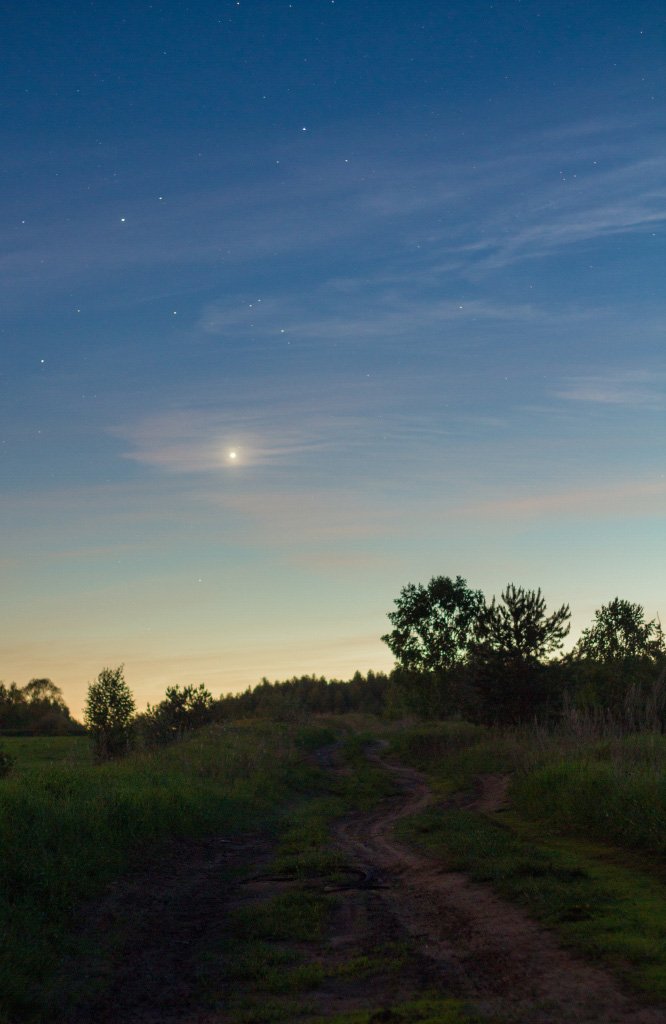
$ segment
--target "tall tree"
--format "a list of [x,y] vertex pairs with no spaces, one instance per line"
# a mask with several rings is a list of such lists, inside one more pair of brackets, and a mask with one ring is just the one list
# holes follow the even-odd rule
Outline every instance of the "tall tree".
[[569,631],[570,610],[568,605],[563,605],[550,615],[546,615],[546,603],[539,588],[536,592],[509,584],[501,595],[501,604],[494,597],[490,605],[485,607],[479,618],[477,652],[482,656],[495,656],[528,664],[536,664],[560,648]]
[[64,707],[64,702],[61,688],[55,684],[48,678],[33,678],[24,686],[22,691],[25,699],[31,702],[48,702],[56,706]]
[[666,653],[666,645],[662,628],[658,620],[646,621],[644,609],[641,605],[616,597],[596,611],[594,621],[591,626],[584,630],[572,653],[575,657],[584,658],[605,664],[631,659],[642,658],[654,659]]
[[546,604],[540,590],[535,591],[509,584],[501,595],[499,603],[495,597],[479,617],[475,649],[474,684],[476,699],[470,706],[470,716],[485,723],[514,724],[535,718],[547,718],[558,706],[561,699],[561,678],[556,666],[543,664],[545,658],[560,648],[569,628],[570,610],[565,604],[550,615],[546,614]]
[[471,589],[460,575],[453,580],[449,577],[437,576],[431,579],[427,586],[410,584],[404,586],[395,602],[396,610],[387,614],[394,629],[380,638],[389,646],[401,668],[419,671],[446,670],[462,664],[468,658],[478,618],[484,607],[484,597],[481,591]]

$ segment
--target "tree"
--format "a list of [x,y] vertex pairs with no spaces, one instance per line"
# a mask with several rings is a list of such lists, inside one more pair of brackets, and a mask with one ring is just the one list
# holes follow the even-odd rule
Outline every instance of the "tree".
[[22,688],[13,683],[8,688],[0,682],[0,730],[7,733],[38,735],[60,735],[83,730],[81,726],[72,719],[69,710],[64,702],[61,689],[48,678],[34,678]]
[[47,702],[54,706],[64,708],[64,702],[61,688],[56,685],[48,678],[33,678],[23,687],[22,691],[25,699],[32,703],[43,702]]
[[537,717],[542,718],[550,716],[561,702],[562,678],[557,666],[543,664],[544,659],[560,648],[569,628],[570,609],[566,604],[549,616],[546,612],[546,604],[540,590],[532,591],[509,584],[501,595],[501,604],[494,598],[479,617],[475,647],[474,683],[477,698],[470,706],[470,716],[484,723],[516,724]]
[[401,668],[418,671],[448,670],[461,665],[467,660],[479,615],[485,606],[482,592],[470,589],[465,579],[458,576],[453,581],[450,577],[438,576],[432,578],[427,586],[410,584],[404,587],[395,602],[396,610],[387,614],[394,630],[380,638],[388,645]]
[[604,664],[609,664],[628,659],[655,659],[666,653],[666,647],[663,630],[658,620],[646,621],[643,606],[616,597],[596,611],[593,624],[584,630],[572,653],[574,657],[583,658]]
[[548,655],[559,649],[569,631],[570,610],[568,605],[563,605],[550,616],[546,616],[546,604],[540,590],[535,591],[509,584],[501,595],[501,605],[494,596],[490,605],[485,607],[479,618],[478,629],[477,654],[482,656],[498,657],[527,664],[538,664]]
[[135,710],[135,702],[124,677],[123,670],[125,666],[121,665],[115,669],[105,668],[99,673],[97,681],[89,685],[84,718],[85,723],[92,738],[96,757],[100,760],[106,760],[126,753],[130,745],[132,720]]

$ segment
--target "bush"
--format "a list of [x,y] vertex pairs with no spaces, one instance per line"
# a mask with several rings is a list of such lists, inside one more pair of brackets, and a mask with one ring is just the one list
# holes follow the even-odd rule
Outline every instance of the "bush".
[[215,701],[203,683],[197,687],[190,685],[184,687],[172,686],[167,688],[164,700],[155,706],[148,705],[145,713],[139,716],[136,722],[139,733],[145,746],[155,747],[183,738],[190,730],[200,728],[213,722],[215,711]]

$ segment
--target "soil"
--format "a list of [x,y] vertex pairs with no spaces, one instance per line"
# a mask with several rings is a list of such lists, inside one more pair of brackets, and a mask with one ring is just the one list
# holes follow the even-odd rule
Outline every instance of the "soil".
[[[398,793],[369,813],[355,814],[337,824],[333,837],[349,868],[335,886],[316,879],[297,881],[270,877],[271,845],[264,836],[247,836],[235,843],[222,839],[172,844],[144,870],[115,887],[88,926],[91,949],[100,949],[100,936],[112,933],[114,953],[66,967],[78,972],[89,994],[91,979],[99,979],[101,996],[67,1008],[52,1018],[62,1024],[228,1024],[251,1019],[236,1010],[220,1009],[244,994],[224,979],[224,938],[230,913],[296,887],[332,891],[336,906],[326,940],[301,944],[302,963],[323,964],[326,980],[317,989],[291,997],[310,1007],[305,1016],[293,1014],[299,1022],[362,1009],[380,1010],[374,1020],[404,1019],[391,1015],[390,1007],[428,991],[466,999],[485,1013],[508,1024],[666,1024],[666,1009],[645,1004],[627,992],[613,975],[562,948],[555,937],[517,908],[461,873],[448,871],[439,861],[402,844],[392,836],[399,819],[420,812],[434,800],[424,775],[402,765],[381,761],[398,783]],[[487,815],[505,807],[508,778],[491,774],[479,780],[476,791],[457,798],[456,805]],[[375,963],[371,975],[345,973],[345,964],[370,957]],[[335,755],[328,753],[320,761],[336,772]]]

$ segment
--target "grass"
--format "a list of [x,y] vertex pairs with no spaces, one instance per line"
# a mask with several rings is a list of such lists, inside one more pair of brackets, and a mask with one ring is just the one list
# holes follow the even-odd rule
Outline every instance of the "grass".
[[[373,732],[348,733],[340,749],[347,770],[333,775],[321,770],[309,781],[313,797],[290,812],[290,824],[282,831],[270,869],[272,877],[294,880],[298,887],[273,896],[260,898],[235,912],[230,921],[230,937],[211,958],[209,973],[203,979],[204,986],[227,1006],[235,1021],[251,1024],[278,1024],[282,1020],[346,1024],[373,1024],[380,1021],[431,1024],[481,1024],[482,1019],[465,1002],[436,995],[352,1013],[319,1018],[314,1011],[317,991],[323,986],[336,986],[341,993],[361,982],[366,992],[372,992],[376,979],[404,971],[412,954],[406,946],[388,942],[370,951],[341,957],[340,952],[331,957],[326,940],[338,899],[324,891],[325,885],[344,878],[345,866],[339,855],[329,848],[332,821],[353,810],[367,810],[395,791],[393,780],[365,757],[368,744],[375,742]],[[307,739],[298,741],[303,749],[316,750],[315,730],[309,730]],[[331,737],[321,732],[320,740],[326,744]]]
[[31,737],[0,737],[0,746],[16,760],[12,773],[23,775],[37,772],[44,767],[87,766],[90,762],[90,741],[86,735],[79,736]]
[[441,793],[467,788],[480,773],[499,771],[512,772],[511,800],[514,808],[522,817],[548,825],[549,830],[613,844],[628,851],[644,851],[661,856],[666,850],[666,736],[650,733],[600,739],[530,729],[495,731],[460,721],[416,728],[394,735],[391,748],[401,759],[433,775]]
[[458,1024],[488,1024],[488,1018],[479,1016],[468,1004],[456,999],[446,999],[433,994],[433,996],[412,1000],[376,1010],[367,1010],[317,1019],[311,1024],[384,1024]]
[[[488,818],[465,810],[433,808],[401,825],[402,835],[523,906],[575,948],[604,961],[646,993],[666,999],[666,891],[659,857],[666,849],[666,737],[650,735],[599,738],[539,733],[535,730],[495,731],[463,723],[410,726],[344,719],[318,720],[305,726],[267,721],[241,722],[200,731],[178,745],[103,766],[92,765],[86,737],[12,738],[2,742],[18,763],[0,787],[0,1023],[48,1019],[49,986],[62,956],[76,956],[72,927],[79,907],[97,896],[157,844],[168,839],[255,830],[272,835],[276,851],[269,871],[287,887],[234,912],[221,947],[203,952],[200,990],[213,1008],[230,999],[235,1020],[252,1024],[315,1019],[317,991],[323,986],[364,978],[369,987],[388,968],[397,974],[411,956],[406,949],[358,950],[345,959],[322,956],[337,897],[323,890],[347,878],[345,864],[329,843],[332,821],[351,811],[368,809],[393,791],[390,777],[366,759],[366,746],[382,734],[400,759],[426,771],[440,797],[468,787],[479,773],[511,771],[511,812]],[[329,1018],[329,1024],[364,1024],[376,1021],[470,1024],[480,1018],[457,1000],[423,996],[420,1000]],[[331,774],[319,750],[337,742],[348,771]]]
[[298,801],[311,784],[311,775],[296,744],[297,728],[282,723],[258,722],[211,728],[153,754],[136,754],[119,762],[97,767],[81,757],[80,739],[13,739],[18,769],[0,783],[0,1018],[15,1020],[43,1019],[50,983],[64,954],[73,955],[71,933],[78,906],[90,900],[141,857],[146,848],[173,837],[191,837],[261,828],[278,830],[286,807]]
[[[0,1021],[29,1022],[47,1020],[53,999],[62,999],[60,963],[77,961],[76,919],[108,886],[162,842],[174,838],[256,831],[273,838],[276,853],[270,870],[281,879],[295,881],[296,886],[231,912],[220,949],[202,949],[199,973],[202,999],[219,1008],[221,998],[231,1003],[234,1020],[252,1022],[294,1021],[313,1012],[307,997],[330,979],[366,978],[401,961],[397,952],[325,964],[312,951],[324,947],[336,897],[324,892],[325,884],[345,880],[345,865],[329,845],[331,822],[351,810],[367,808],[393,790],[386,773],[369,764],[363,751],[372,737],[322,722],[306,726],[254,720],[206,729],[175,745],[150,753],[136,753],[117,763],[93,765],[86,738],[14,738],[5,744],[18,763],[0,788]],[[317,762],[317,750],[340,741],[349,771],[333,774]],[[106,936],[102,958],[123,937]]]
[[643,850],[661,857],[666,851],[666,772],[647,765],[607,762],[574,761],[548,764],[520,776],[515,780],[512,793],[516,808],[527,818],[547,822],[549,826],[565,832],[581,834],[597,840],[608,841],[627,849]]
[[638,736],[581,742],[574,737],[545,736],[529,730],[500,733],[454,723],[409,732],[395,738],[394,747],[404,759],[429,773],[439,794],[469,787],[477,774],[505,769],[514,773],[510,792],[512,812],[486,816],[453,808],[434,807],[400,824],[402,837],[440,857],[453,869],[466,870],[475,881],[491,884],[501,895],[522,904],[530,914],[558,932],[566,944],[606,962],[639,990],[661,999],[666,998],[666,890],[661,860],[638,852],[663,853],[666,744],[662,737]]

